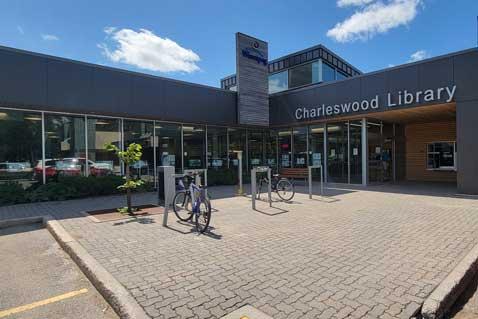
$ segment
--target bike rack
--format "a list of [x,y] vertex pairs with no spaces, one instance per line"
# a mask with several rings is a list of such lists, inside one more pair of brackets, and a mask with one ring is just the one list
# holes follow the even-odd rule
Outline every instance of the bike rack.
[[272,207],[271,190],[271,168],[258,166],[258,167],[253,168],[251,171],[251,185],[252,205],[252,209],[256,211],[256,205],[257,185],[257,172],[262,173],[267,172],[268,184],[268,196],[269,206]]
[[[171,205],[175,192],[175,181],[174,177],[175,167],[171,166],[159,166],[157,172],[158,170],[158,200],[159,202],[160,193],[163,192],[164,202],[163,226],[167,226],[169,206]],[[159,184],[162,180],[164,186],[160,187]]]
[[308,174],[309,192],[309,199],[312,199],[312,170],[315,169],[320,169],[320,188],[321,196],[325,195],[324,194],[323,183],[323,169],[322,165],[314,165],[312,166],[308,166]]
[[[207,169],[185,169],[183,174],[181,176],[190,175],[196,174],[196,178],[195,181],[196,185],[200,185],[207,186]],[[200,174],[202,174],[204,177],[204,182],[205,183],[201,184],[201,178]]]
[[237,151],[232,151],[232,152],[237,154],[238,164],[238,174],[239,182],[238,186],[237,195],[240,196],[244,195],[243,186],[242,167],[242,157],[243,151],[241,150],[235,150]]

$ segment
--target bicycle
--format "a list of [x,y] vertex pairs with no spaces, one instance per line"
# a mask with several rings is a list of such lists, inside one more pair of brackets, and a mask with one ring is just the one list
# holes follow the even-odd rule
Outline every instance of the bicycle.
[[199,233],[204,233],[209,226],[211,217],[211,205],[207,195],[205,186],[199,186],[194,183],[194,179],[199,174],[193,174],[190,176],[184,176],[190,179],[189,186],[187,189],[184,185],[183,180],[179,180],[178,186],[178,190],[173,199],[173,210],[178,219],[182,221],[187,222],[194,218],[196,229]]
[[[291,201],[295,194],[294,184],[288,179],[283,177],[281,178],[279,174],[273,174],[272,178],[271,187],[271,191],[275,191],[280,198],[284,201]],[[263,183],[266,188],[269,181],[267,177],[263,177],[259,179],[257,188],[258,192],[257,195],[257,199],[260,199],[260,196]]]

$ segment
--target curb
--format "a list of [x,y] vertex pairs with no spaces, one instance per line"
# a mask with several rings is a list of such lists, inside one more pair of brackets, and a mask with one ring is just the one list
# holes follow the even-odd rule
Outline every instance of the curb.
[[470,281],[478,272],[478,245],[476,245],[458,264],[429,296],[424,302],[422,307],[421,314],[424,319],[439,319],[443,317],[466,288]]
[[143,309],[125,288],[102,266],[60,225],[51,215],[34,217],[5,220],[0,221],[0,228],[29,224],[42,223],[56,240],[62,248],[68,254],[94,286],[110,305],[121,319],[150,319]]
[[44,219],[43,216],[37,216],[35,217],[20,218],[14,219],[0,220],[0,229],[15,226],[21,225],[30,224],[42,223]]
[[45,226],[56,239],[60,245],[70,256],[76,263],[86,276],[122,319],[150,319],[143,309],[122,285],[103,267],[62,227],[60,223],[51,216],[44,216],[43,223]]

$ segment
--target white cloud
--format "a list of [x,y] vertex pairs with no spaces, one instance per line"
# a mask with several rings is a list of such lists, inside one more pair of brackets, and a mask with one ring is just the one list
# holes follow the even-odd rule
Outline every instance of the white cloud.
[[[407,24],[415,18],[418,12],[418,7],[423,0],[389,0],[388,2],[376,1],[365,6],[343,21],[337,24],[327,32],[327,36],[332,38],[339,42],[348,42],[358,40],[366,40],[372,38],[377,34],[384,33],[391,29]],[[339,0],[338,5],[341,1],[352,2],[359,2],[364,3],[364,0]]]
[[428,52],[424,50],[419,50],[411,55],[409,60],[407,61],[410,62],[415,62],[423,60],[429,58],[430,56]]
[[58,41],[59,39],[59,37],[55,35],[51,34],[42,34],[41,36],[43,40],[48,41]]
[[103,29],[106,34],[109,35],[113,33],[115,30],[116,32],[116,27],[106,27]]
[[25,33],[22,27],[21,26],[17,26],[17,31],[22,35],[26,34]]
[[200,70],[196,63],[201,59],[196,53],[189,49],[184,48],[174,41],[168,38],[163,38],[146,29],[140,29],[138,32],[130,29],[122,29],[118,30],[112,27],[108,27],[103,30],[107,35],[107,39],[115,42],[115,47],[112,51],[104,42],[98,45],[106,57],[110,60],[117,63],[119,62],[135,66],[142,69],[163,72],[185,72],[189,73]]
[[361,6],[366,5],[376,0],[339,0],[337,1],[337,5],[338,7],[357,6]]

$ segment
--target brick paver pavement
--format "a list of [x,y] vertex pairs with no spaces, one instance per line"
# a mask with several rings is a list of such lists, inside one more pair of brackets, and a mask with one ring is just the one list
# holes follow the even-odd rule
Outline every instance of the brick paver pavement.
[[[303,194],[296,195],[293,203],[274,203],[275,209],[261,202],[257,206],[262,212],[251,211],[249,198],[236,197],[213,200],[214,213],[212,221],[214,228],[209,235],[195,235],[190,224],[180,223],[170,214],[170,228],[161,227],[162,215],[131,221],[95,223],[79,214],[80,210],[97,209],[124,205],[122,196],[14,206],[0,208],[0,218],[28,216],[36,214],[53,214],[74,237],[108,270],[122,283],[153,318],[218,318],[248,303],[275,318],[408,318],[446,275],[478,241],[478,203],[475,199],[440,196],[430,190],[428,195],[421,194],[423,189],[410,186],[381,186],[358,190],[328,190],[332,196],[310,200]],[[155,194],[143,194],[135,198],[136,203],[155,202]],[[223,191],[211,187],[212,196]]]

